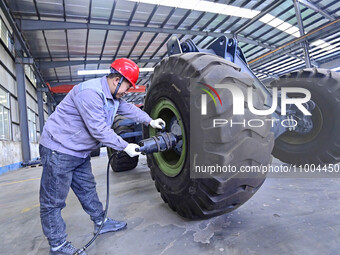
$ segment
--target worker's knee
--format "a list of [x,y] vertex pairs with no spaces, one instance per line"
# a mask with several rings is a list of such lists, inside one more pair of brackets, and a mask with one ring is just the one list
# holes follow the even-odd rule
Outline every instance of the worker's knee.
[[48,203],[40,203],[40,215],[43,217],[52,213],[53,214],[55,212],[60,213],[60,212],[66,205],[65,201],[51,201]]

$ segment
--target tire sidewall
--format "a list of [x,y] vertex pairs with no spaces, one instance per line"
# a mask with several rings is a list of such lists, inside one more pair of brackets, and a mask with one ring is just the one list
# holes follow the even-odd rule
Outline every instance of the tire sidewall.
[[327,78],[319,78],[315,79],[300,81],[280,82],[279,87],[298,87],[308,89],[311,93],[311,99],[321,111],[323,122],[321,129],[318,135],[312,140],[302,144],[290,144],[284,141],[280,138],[276,139],[273,154],[284,162],[295,163],[322,163],[317,157],[326,159],[322,161],[325,161],[330,158],[325,154],[328,149],[333,149],[333,145],[340,137],[337,129],[340,125],[340,104],[334,96],[331,89],[331,84],[327,84]]
[[[154,75],[153,84],[149,90],[145,102],[145,111],[149,114],[151,114],[153,108],[160,100],[164,99],[168,100],[174,104],[180,115],[183,122],[184,130],[186,137],[186,155],[190,155],[189,147],[190,141],[189,131],[190,127],[189,120],[190,122],[189,110],[190,108],[188,100],[183,100],[183,89],[189,86],[189,79],[182,79],[177,76],[169,74],[170,75],[161,75],[162,79],[158,79],[158,75]],[[190,176],[189,157],[187,156],[180,173],[174,177],[170,177],[165,174],[157,167],[151,167],[151,174],[161,186],[160,188],[166,190],[167,193],[174,194],[182,193],[185,190],[190,186]],[[157,166],[157,162],[153,155],[146,155],[150,166]],[[144,138],[149,138],[149,126],[144,129]]]

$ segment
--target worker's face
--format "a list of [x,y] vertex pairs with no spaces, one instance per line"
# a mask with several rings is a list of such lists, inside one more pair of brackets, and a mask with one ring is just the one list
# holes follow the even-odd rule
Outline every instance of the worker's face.
[[[129,92],[127,92],[131,85],[128,81],[127,81],[124,79],[116,95],[116,99],[120,99],[121,98]],[[116,77],[113,79],[112,86],[110,86],[110,90],[112,95],[113,95],[120,80],[120,78],[118,77]]]

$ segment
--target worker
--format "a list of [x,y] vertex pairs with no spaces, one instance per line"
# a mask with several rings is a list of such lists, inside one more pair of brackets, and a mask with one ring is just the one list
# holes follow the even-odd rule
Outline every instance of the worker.
[[161,129],[165,122],[161,119],[154,120],[146,113],[132,104],[128,103],[122,98],[131,86],[135,88],[139,73],[138,65],[129,59],[122,58],[114,61],[111,65],[110,74],[101,78],[92,79],[76,85],[61,102],[46,122],[40,140],[39,150],[43,169],[40,188],[40,213],[42,228],[50,246],[50,254],[74,254],[77,250],[71,243],[67,241],[66,226],[60,211],[66,206],[65,201],[71,187],[85,211],[94,223],[94,231],[97,232],[103,220],[105,222],[99,234],[120,230],[126,227],[127,223],[109,218],[104,219],[104,213],[103,206],[98,197],[96,190],[96,183],[91,169],[90,156],[91,151],[102,145],[113,148],[118,151],[124,151],[131,157],[138,156],[141,152],[136,152],[137,144],[127,143],[111,129],[114,117],[117,113],[154,128]]

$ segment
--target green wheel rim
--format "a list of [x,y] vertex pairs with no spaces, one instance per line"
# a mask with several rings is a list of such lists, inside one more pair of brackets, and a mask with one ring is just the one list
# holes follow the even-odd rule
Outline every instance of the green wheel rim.
[[[179,112],[174,104],[168,99],[161,98],[157,103],[153,109],[150,115],[153,119],[162,118],[166,123],[167,128],[169,127],[170,121],[175,116],[181,128],[182,134],[182,140],[183,142],[181,154],[179,155],[172,150],[164,152],[153,153],[153,157],[154,157],[158,166],[162,172],[166,175],[170,177],[174,177],[178,175],[182,170],[185,161],[186,155],[186,150],[185,135],[183,123],[182,119]],[[156,135],[157,130],[150,127],[149,132],[150,137]],[[170,132],[170,129],[165,131]]]

